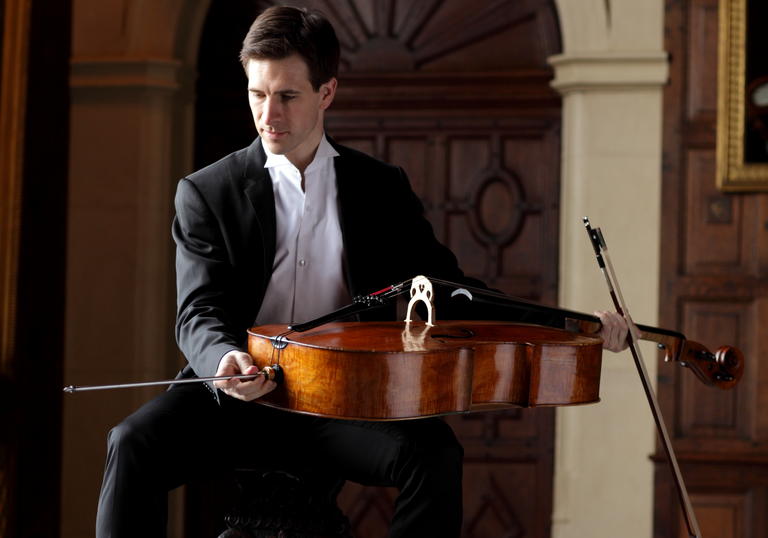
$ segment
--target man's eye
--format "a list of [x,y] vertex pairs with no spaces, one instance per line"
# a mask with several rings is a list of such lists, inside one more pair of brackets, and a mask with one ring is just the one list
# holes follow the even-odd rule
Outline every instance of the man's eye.
[[296,95],[288,94],[283,94],[282,97],[283,102],[286,102],[292,100],[296,98]]

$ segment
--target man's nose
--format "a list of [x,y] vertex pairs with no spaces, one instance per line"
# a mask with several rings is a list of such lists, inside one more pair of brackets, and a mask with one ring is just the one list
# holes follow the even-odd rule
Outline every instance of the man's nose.
[[281,116],[281,105],[278,99],[273,97],[267,97],[265,100],[262,112],[262,120],[265,125],[273,125],[274,122],[279,120]]

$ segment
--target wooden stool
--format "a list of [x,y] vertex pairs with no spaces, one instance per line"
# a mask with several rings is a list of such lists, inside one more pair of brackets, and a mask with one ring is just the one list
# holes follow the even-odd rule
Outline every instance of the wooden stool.
[[239,492],[238,499],[235,506],[225,518],[228,529],[218,536],[222,538],[351,538],[350,523],[338,507],[336,499],[344,483],[342,479],[325,474],[316,469],[238,469],[235,474]]

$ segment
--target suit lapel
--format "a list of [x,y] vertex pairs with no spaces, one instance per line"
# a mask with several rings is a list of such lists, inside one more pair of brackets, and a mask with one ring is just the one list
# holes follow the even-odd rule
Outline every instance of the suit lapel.
[[326,137],[334,148],[340,155],[334,159],[334,167],[336,175],[337,194],[339,210],[339,215],[343,240],[346,247],[349,243],[351,230],[352,230],[351,224],[354,219],[353,215],[356,209],[355,201],[359,199],[355,191],[354,171],[348,155],[344,147],[338,145],[330,137]]
[[345,252],[344,265],[344,271],[350,294],[354,296],[364,292],[361,288],[360,275],[355,278],[355,271],[350,269],[359,265],[355,257],[361,254],[360,242],[361,236],[365,232],[358,226],[365,220],[358,215],[360,203],[363,198],[360,192],[360,185],[357,179],[354,164],[345,148],[336,144],[332,139],[328,138],[329,141],[340,154],[333,160],[336,174],[337,192],[339,219]]
[[244,175],[244,194],[248,199],[255,213],[255,218],[261,238],[260,242],[263,246],[263,254],[264,264],[263,271],[265,288],[270,278],[274,261],[276,246],[276,221],[274,197],[271,179],[268,172],[264,167],[266,156],[258,137],[247,150],[247,160]]

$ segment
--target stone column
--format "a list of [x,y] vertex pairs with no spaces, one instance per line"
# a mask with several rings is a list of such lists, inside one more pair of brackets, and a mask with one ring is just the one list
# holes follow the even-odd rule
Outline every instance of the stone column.
[[[173,277],[173,249],[170,235],[175,181],[189,168],[176,133],[185,122],[185,104],[191,101],[180,62],[171,59],[74,57],[70,74],[72,94],[68,239],[65,383],[70,384],[98,384],[165,379],[173,376],[183,363],[173,342],[174,302]],[[68,536],[91,536],[106,447],[106,431],[162,389],[129,389],[80,393],[65,397],[64,428],[62,534]]]
[[[555,70],[553,86],[563,94],[563,139],[561,198],[560,303],[563,307],[588,312],[613,308],[582,223],[583,215],[603,230],[629,309],[638,322],[654,325],[657,318],[660,229],[661,145],[662,86],[667,80],[667,57],[661,49],[662,2],[582,2],[558,1],[565,52],[549,59]],[[654,451],[655,427],[630,353],[604,353],[600,404],[558,410],[555,467],[555,489],[552,537],[561,538],[625,536],[643,538],[652,536],[653,467],[648,457]],[[642,346],[650,376],[655,379],[656,354],[652,346]]]

